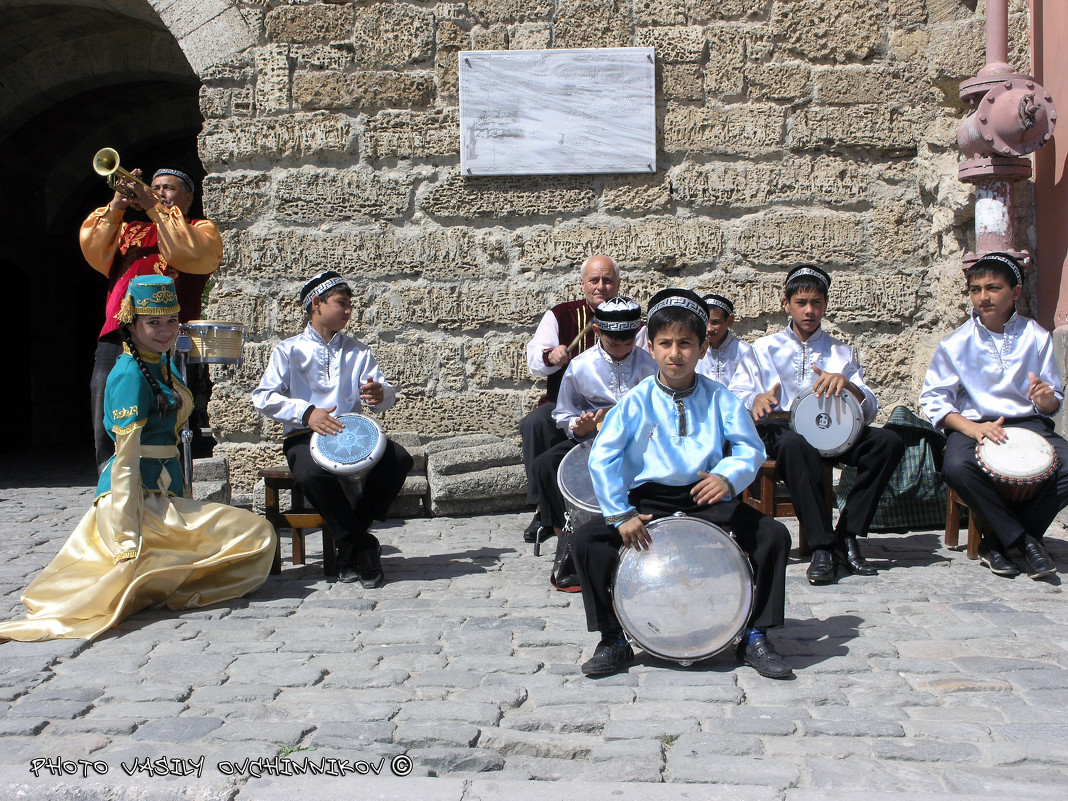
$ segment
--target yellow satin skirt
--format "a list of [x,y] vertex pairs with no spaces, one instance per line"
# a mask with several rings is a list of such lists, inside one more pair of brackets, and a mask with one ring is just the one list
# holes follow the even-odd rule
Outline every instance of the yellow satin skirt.
[[21,599],[28,610],[26,619],[0,624],[0,639],[34,641],[67,638],[92,639],[142,608],[165,605],[173,610],[193,608],[237,598],[258,589],[265,582],[273,562],[276,538],[273,527],[263,518],[231,506],[152,494],[144,495],[139,556],[115,565],[112,552],[101,542],[97,520],[108,520],[112,495],[105,495],[88,511],[52,562],[32,581]]

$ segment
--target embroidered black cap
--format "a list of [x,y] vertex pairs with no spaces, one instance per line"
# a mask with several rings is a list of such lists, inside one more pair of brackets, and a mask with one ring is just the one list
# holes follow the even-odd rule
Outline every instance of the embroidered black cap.
[[641,309],[638,303],[629,297],[618,296],[602,302],[595,310],[594,317],[600,331],[609,334],[625,334],[637,332],[641,326]]
[[649,303],[648,320],[660,310],[671,307],[680,307],[690,311],[700,319],[703,326],[707,327],[708,321],[708,309],[703,299],[693,291],[685,289],[672,288],[659,291],[653,296]]

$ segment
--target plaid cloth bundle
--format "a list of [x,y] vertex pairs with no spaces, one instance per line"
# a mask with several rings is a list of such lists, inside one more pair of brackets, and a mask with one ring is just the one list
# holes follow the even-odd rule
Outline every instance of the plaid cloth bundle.
[[[884,427],[900,435],[905,445],[905,452],[881,497],[870,530],[912,530],[944,527],[948,491],[941,476],[942,460],[946,436],[904,406],[897,406],[892,412]],[[856,467],[843,467],[836,491],[837,506],[842,509],[849,491],[856,481]]]

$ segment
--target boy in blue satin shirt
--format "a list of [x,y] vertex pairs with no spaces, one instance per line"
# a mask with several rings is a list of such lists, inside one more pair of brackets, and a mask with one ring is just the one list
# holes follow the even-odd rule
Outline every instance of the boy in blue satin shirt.
[[764,630],[784,623],[785,574],[790,538],[785,526],[740,501],[739,494],[754,479],[765,458],[765,450],[747,410],[726,387],[696,373],[697,363],[705,353],[708,312],[704,301],[690,290],[668,289],[651,299],[647,322],[651,352],[658,367],[657,374],[643,380],[609,411],[591,450],[590,470],[602,515],[578,529],[572,543],[589,630],[602,633],[593,657],[581,666],[587,676],[607,676],[623,670],[634,656],[613,609],[610,590],[621,546],[647,549],[651,541],[645,522],[680,512],[729,528],[753,564],[755,585],[753,613],[738,648],[739,658],[768,678],[788,678],[793,672],[769,644]]

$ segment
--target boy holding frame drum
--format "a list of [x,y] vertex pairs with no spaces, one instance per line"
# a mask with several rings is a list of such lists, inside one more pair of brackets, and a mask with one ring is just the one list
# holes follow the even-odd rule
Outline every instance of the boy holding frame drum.
[[766,678],[789,678],[793,672],[767,641],[765,631],[784,622],[786,564],[790,541],[786,527],[739,500],[739,494],[755,477],[765,457],[764,448],[744,407],[726,387],[696,373],[696,365],[706,350],[707,306],[699,296],[689,290],[665,289],[652,297],[647,322],[651,352],[659,371],[643,380],[608,411],[591,450],[590,471],[601,514],[575,532],[572,549],[579,576],[588,629],[602,634],[593,657],[581,666],[587,676],[607,676],[623,670],[634,656],[612,604],[611,587],[621,547],[647,550],[653,542],[645,523],[680,512],[731,528],[739,546],[750,555],[755,584],[752,614],[738,644],[739,657]]
[[[1012,578],[1021,572],[1008,555],[1014,551],[1022,554],[1029,578],[1037,579],[1055,573],[1057,568],[1042,544],[1043,535],[1059,511],[1068,505],[1068,442],[1056,434],[1050,416],[1058,411],[1063,400],[1063,386],[1050,334],[1034,320],[1018,315],[1015,305],[1021,294],[1024,274],[1020,261],[1007,253],[990,253],[963,271],[973,308],[968,321],[939,343],[927,372],[919,399],[921,408],[934,425],[948,430],[943,471],[945,480],[987,525],[979,550],[979,561],[997,575]],[[1052,449],[1049,468],[1034,471],[1046,479],[1036,483],[1034,498],[1017,504],[996,492],[996,481],[977,459],[983,447],[1007,450],[1015,433],[1021,439],[1030,431],[1036,445],[1027,456]]]
[[597,335],[596,345],[573,358],[565,370],[552,417],[558,428],[566,434],[566,440],[539,455],[535,461],[532,472],[544,525],[551,526],[559,536],[564,526],[565,505],[557,480],[557,471],[562,460],[577,443],[594,438],[606,412],[632,387],[655,372],[657,366],[647,351],[635,347],[635,338],[641,326],[641,307],[629,297],[618,296],[601,303],[594,311],[594,329]]
[[[769,456],[777,461],[776,474],[789,488],[799,522],[813,551],[806,578],[814,585],[829,583],[837,576],[838,563],[856,575],[871,576],[878,572],[862,556],[857,537],[866,537],[880,497],[903,454],[905,445],[895,433],[870,425],[878,412],[878,400],[864,382],[863,371],[853,348],[827,334],[820,326],[828,304],[830,276],[817,266],[805,264],[788,271],[782,304],[791,321],[784,330],[758,339],[735,371],[730,386],[750,411]],[[856,439],[832,458],[857,468],[857,478],[834,529],[823,483],[823,452],[775,411],[789,412],[809,390],[819,399],[850,393],[858,403],[862,419],[856,422]],[[827,414],[817,418],[817,426],[826,429]]]
[[368,590],[384,584],[379,541],[368,531],[373,520],[383,520],[415,462],[405,449],[388,438],[381,458],[366,475],[363,490],[355,504],[349,498],[341,476],[320,466],[312,456],[311,435],[339,435],[345,427],[334,415],[361,411],[363,403],[376,412],[390,409],[397,397],[367,345],[343,333],[352,316],[352,290],[336,271],[324,271],[307,282],[300,291],[300,301],[310,319],[303,332],[280,343],[272,353],[268,367],[252,397],[253,405],[263,414],[284,423],[283,449],[295,482],[335,534],[337,550],[338,582],[359,582]]

